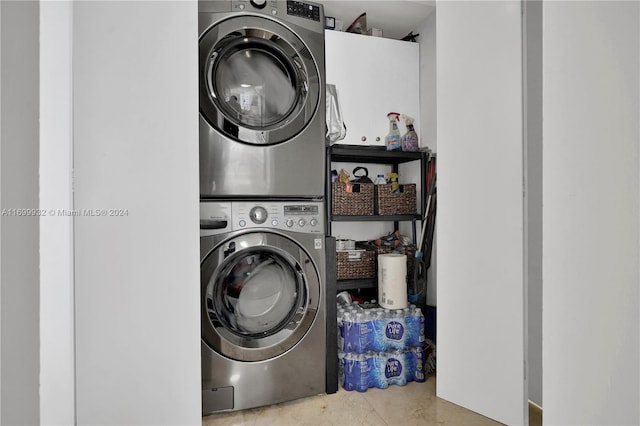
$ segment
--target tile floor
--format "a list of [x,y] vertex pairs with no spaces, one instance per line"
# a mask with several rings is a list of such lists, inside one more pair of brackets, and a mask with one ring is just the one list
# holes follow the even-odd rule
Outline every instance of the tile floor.
[[207,416],[202,419],[203,426],[233,425],[369,425],[390,425],[407,426],[411,425],[468,426],[501,425],[495,421],[436,397],[435,392],[436,377],[432,376],[424,383],[411,382],[405,386],[392,386],[384,390],[372,388],[362,393],[340,389],[336,394],[316,396],[279,404],[236,412],[224,413]]

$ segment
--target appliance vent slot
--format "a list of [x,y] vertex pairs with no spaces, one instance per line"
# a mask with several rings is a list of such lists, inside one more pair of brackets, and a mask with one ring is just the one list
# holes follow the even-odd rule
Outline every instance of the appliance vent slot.
[[302,50],[298,53],[302,56],[310,60],[313,60],[313,58],[310,51],[309,50],[305,45]]

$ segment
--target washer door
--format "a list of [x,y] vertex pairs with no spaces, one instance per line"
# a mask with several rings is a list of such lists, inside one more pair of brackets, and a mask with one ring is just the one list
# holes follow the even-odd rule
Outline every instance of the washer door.
[[320,87],[318,70],[309,51],[303,41],[286,27],[268,18],[247,15],[229,18],[214,25],[202,35],[199,46],[200,88],[200,112],[207,122],[219,132],[233,140],[255,145],[270,145],[287,141],[302,131],[315,114],[320,96]]
[[311,326],[317,313],[320,293],[319,275],[314,264],[305,251],[296,243],[283,235],[267,232],[251,232],[228,239],[216,246],[201,262],[202,324],[202,338],[209,347],[224,356],[241,361],[259,361],[275,357],[291,349],[306,333]]

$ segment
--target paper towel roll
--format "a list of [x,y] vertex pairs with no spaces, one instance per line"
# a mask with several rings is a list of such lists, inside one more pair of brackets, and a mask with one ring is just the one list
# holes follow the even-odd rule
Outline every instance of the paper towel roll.
[[383,254],[378,256],[378,297],[380,306],[389,309],[403,309],[408,306],[406,276],[407,272],[407,262],[406,255],[402,254],[390,253],[392,254]]

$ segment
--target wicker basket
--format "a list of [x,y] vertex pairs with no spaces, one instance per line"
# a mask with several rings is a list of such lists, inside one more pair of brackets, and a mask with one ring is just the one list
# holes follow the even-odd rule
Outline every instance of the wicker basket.
[[332,183],[332,214],[337,215],[374,215],[374,184],[364,183],[353,183]]
[[[403,246],[399,251],[407,256],[407,284],[412,287],[413,284],[414,273],[415,263],[415,258],[416,248],[413,244],[408,246]],[[388,254],[393,252],[392,248],[388,246],[378,246],[371,244],[367,244],[366,246],[368,250],[370,250],[375,253],[375,269],[377,275],[378,265],[378,256],[382,254]]]
[[376,255],[374,251],[364,250],[346,250],[336,252],[337,280],[352,279],[357,279],[374,278],[376,275]]
[[416,191],[416,184],[400,184],[400,192],[393,193],[391,190],[392,184],[380,184],[375,186],[376,193],[375,196],[375,210],[377,215],[396,215],[417,214]]

